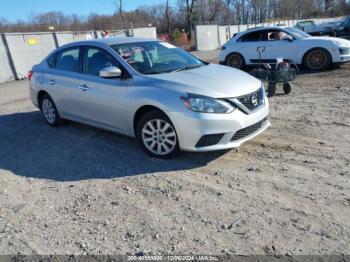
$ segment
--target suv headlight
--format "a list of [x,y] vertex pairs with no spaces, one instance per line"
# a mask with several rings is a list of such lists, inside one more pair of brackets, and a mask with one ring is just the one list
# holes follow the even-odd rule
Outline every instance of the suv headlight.
[[350,53],[350,48],[342,47],[339,48],[339,53],[342,55],[348,55],[346,54]]
[[203,96],[192,94],[188,94],[188,96],[186,97],[182,97],[183,102],[184,100],[184,105],[189,109],[196,112],[209,113],[231,113],[235,108],[228,103],[214,98]]

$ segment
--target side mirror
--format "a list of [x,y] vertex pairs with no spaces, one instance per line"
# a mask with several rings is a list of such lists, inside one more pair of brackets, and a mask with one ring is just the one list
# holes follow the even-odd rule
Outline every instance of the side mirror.
[[117,78],[121,76],[121,72],[120,68],[116,67],[108,67],[101,69],[99,72],[99,76],[102,78]]

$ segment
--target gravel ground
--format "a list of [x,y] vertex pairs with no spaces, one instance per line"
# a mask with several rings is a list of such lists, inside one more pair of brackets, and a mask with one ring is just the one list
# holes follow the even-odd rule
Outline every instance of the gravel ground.
[[[45,124],[39,111],[31,105],[28,95],[27,80],[0,85],[0,254],[198,254],[238,254],[242,255],[261,254],[350,254],[350,111],[350,66],[346,65],[328,72],[302,75],[298,77],[291,94],[287,96],[280,94],[270,99],[271,109],[270,118],[272,125],[266,132],[235,150],[199,154],[185,153],[175,159],[167,160],[153,159],[145,155],[132,139],[78,124],[73,123],[57,128],[52,128]],[[215,52],[199,53],[205,59],[212,59],[216,56]]]

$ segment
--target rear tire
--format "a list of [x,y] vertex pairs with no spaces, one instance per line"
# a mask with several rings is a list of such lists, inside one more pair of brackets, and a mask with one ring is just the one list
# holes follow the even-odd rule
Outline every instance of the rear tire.
[[48,94],[44,94],[41,98],[40,103],[40,108],[44,118],[46,122],[47,123],[51,126],[57,126],[61,125],[65,122],[64,119],[61,118],[55,105],[52,99]]
[[330,66],[332,61],[331,56],[328,51],[320,48],[316,48],[311,50],[306,53],[303,59],[303,66],[309,70],[318,71],[322,71],[328,69]]
[[180,153],[179,143],[176,131],[174,126],[171,121],[162,111],[158,110],[154,110],[144,115],[140,120],[137,125],[136,132],[136,136],[139,143],[143,149],[146,153],[153,157],[162,158],[170,158]]
[[245,61],[242,55],[238,53],[232,53],[228,55],[225,61],[225,64],[228,66],[238,69],[244,69],[245,67]]

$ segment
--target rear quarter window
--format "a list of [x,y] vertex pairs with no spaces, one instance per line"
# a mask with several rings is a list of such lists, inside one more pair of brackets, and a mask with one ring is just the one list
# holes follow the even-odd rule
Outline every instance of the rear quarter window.
[[52,55],[47,59],[47,63],[50,68],[55,68],[56,66],[57,53],[56,53]]

